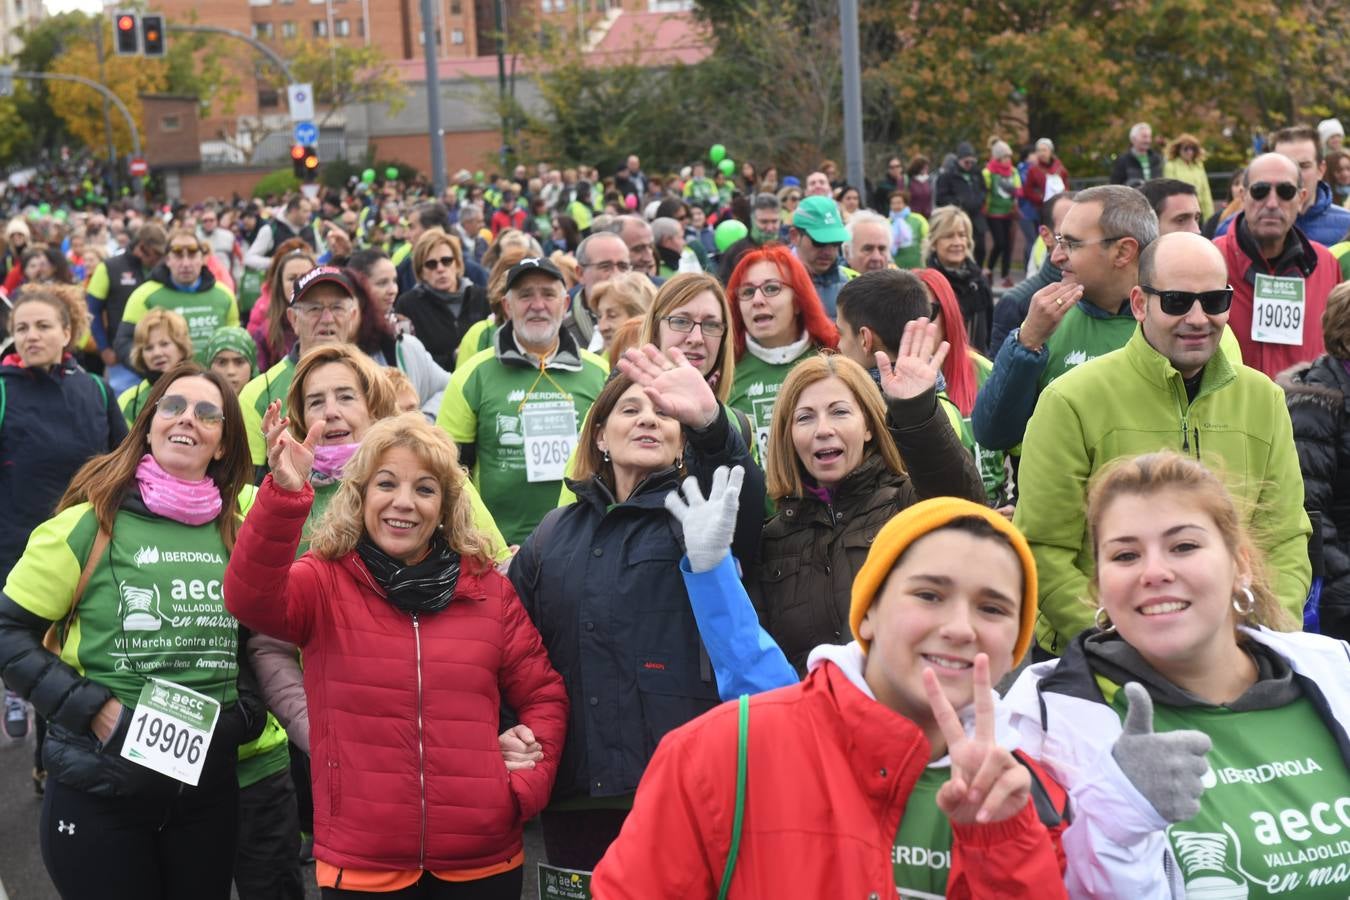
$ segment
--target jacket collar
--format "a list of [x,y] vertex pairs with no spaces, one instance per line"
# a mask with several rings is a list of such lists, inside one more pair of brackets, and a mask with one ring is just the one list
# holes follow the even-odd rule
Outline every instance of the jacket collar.
[[[508,321],[497,329],[494,338],[497,359],[504,365],[533,369],[538,369],[536,361],[518,349],[514,336],[512,322]],[[544,368],[553,371],[579,372],[583,369],[576,342],[565,328],[560,328],[558,335],[559,344],[553,356],[546,361]]]
[[172,290],[182,293],[204,293],[209,291],[215,286],[216,280],[204,263],[201,267],[196,287],[188,287],[176,285],[173,281],[167,262],[161,262],[149,273],[148,280],[160,283]]
[[1277,260],[1267,261],[1263,256],[1245,221],[1245,213],[1238,213],[1232,228],[1235,233],[1238,246],[1256,265],[1249,272],[1248,278],[1267,266],[1276,274],[1286,274],[1295,269],[1302,277],[1307,278],[1315,271],[1317,264],[1316,248],[1297,225],[1291,226],[1283,251]]
[[[850,506],[854,500],[876,496],[883,487],[882,482],[894,474],[887,470],[879,451],[867,450],[859,466],[842,478],[833,491],[834,506]],[[800,496],[783,497],[779,501],[779,509],[786,515],[795,515],[789,509],[794,510],[799,521],[805,520],[810,513],[823,521],[829,518],[825,505],[815,493],[809,490]]]
[[638,482],[630,496],[620,504],[606,481],[597,475],[580,482],[566,478],[566,483],[580,501],[592,505],[602,513],[616,505],[640,508],[663,509],[665,497],[669,490],[677,486],[680,475],[679,469],[672,465],[650,474]]
[[[1169,390],[1178,385],[1184,393],[1184,383],[1181,375],[1166,358],[1149,344],[1143,334],[1142,327],[1137,327],[1125,347],[1124,352],[1136,371],[1156,386]],[[1221,349],[1217,348],[1202,370],[1201,387],[1196,399],[1213,392],[1236,380],[1236,371]]]
[[[481,565],[475,561],[464,559],[460,578],[457,580],[452,602],[460,600],[486,600],[488,595]],[[336,561],[337,566],[342,569],[359,584],[383,600],[387,600],[387,593],[372,575],[357,551],[354,549]]]

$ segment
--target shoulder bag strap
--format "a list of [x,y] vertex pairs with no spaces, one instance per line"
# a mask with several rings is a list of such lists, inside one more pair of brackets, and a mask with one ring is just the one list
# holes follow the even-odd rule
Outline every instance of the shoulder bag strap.
[[63,648],[64,640],[74,620],[79,605],[89,580],[111,538],[110,533],[99,528],[74,593],[69,611],[63,622],[53,622],[44,639],[43,646],[54,654],[59,656]]
[[738,856],[742,833],[744,815],[748,762],[749,694],[743,694],[739,696],[736,798],[732,832],[729,852],[719,888],[718,900],[726,900]]

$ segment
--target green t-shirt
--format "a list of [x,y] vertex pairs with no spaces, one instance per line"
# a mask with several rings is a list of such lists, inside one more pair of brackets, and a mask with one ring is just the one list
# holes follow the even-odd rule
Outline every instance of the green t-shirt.
[[[976,462],[989,503],[1001,503],[1007,499],[1010,475],[1006,462],[1007,455],[1004,451],[988,449],[978,444],[975,438],[970,416],[963,416],[954,402],[944,392],[939,395],[939,400],[947,414],[949,421],[964,447],[971,452]],[[982,387],[992,371],[992,365],[988,359],[972,350],[970,354],[976,373],[978,387]]]
[[545,378],[538,369],[505,364],[498,360],[495,349],[485,350],[459,363],[445,392],[436,422],[457,444],[475,444],[474,483],[508,543],[522,544],[546,513],[556,506],[562,480],[528,482],[521,417],[522,407],[527,404],[572,400],[578,427],[605,383],[609,369],[602,358],[581,350],[581,371],[548,369]]
[[129,428],[133,425],[153,387],[148,380],[144,379],[137,384],[123,391],[118,397],[119,406]]
[[[148,676],[159,677],[206,694],[228,706],[236,699],[238,623],[224,608],[222,586],[227,553],[215,522],[193,527],[155,516],[146,516],[124,510],[118,513],[106,553],[92,572],[62,650],[62,659],[82,674],[112,691],[124,706],[134,707]],[[76,505],[38,526],[4,586],[4,593],[28,611],[47,620],[60,621],[69,613],[71,602],[99,527],[91,505]]]
[[239,325],[239,313],[234,294],[218,282],[207,290],[195,293],[177,290],[173,286],[147,280],[130,295],[121,322],[135,325],[149,309],[162,308],[178,312],[186,321],[196,360],[204,366],[210,365],[204,354],[212,336],[219,327]]
[[[1213,742],[1200,813],[1191,820],[1170,826],[1166,833],[1190,897],[1237,898],[1297,897],[1301,900],[1350,896],[1350,776],[1333,736],[1310,700],[1303,696],[1288,705],[1272,709],[1236,712],[1220,707],[1177,708],[1155,703],[1154,728],[1159,732],[1193,728],[1209,735]],[[1123,691],[1117,691],[1112,704],[1123,717],[1127,703]]]
[[948,767],[936,768],[930,766],[924,770],[906,801],[903,815],[895,839],[893,850],[893,869],[897,900],[940,900],[945,896],[950,874],[953,834],[950,822],[937,806],[936,793],[950,779],[951,771]]
[[239,400],[252,462],[255,467],[266,465],[266,444],[262,429],[262,420],[267,408],[274,399],[282,402],[281,413],[284,417],[286,410],[286,397],[295,371],[295,363],[289,355],[265,372],[249,381],[240,392]]
[[799,356],[785,363],[768,363],[749,352],[736,361],[733,384],[728,398],[728,405],[743,412],[749,417],[757,444],[760,450],[762,465],[767,466],[770,430],[774,405],[781,386],[788,374],[798,362],[816,353],[818,348],[809,345]]
[[1042,389],[1072,368],[1125,346],[1135,329],[1137,322],[1131,315],[1121,315],[1099,318],[1086,314],[1078,304],[1064,316],[1046,344],[1050,359],[1040,377],[1038,388]]

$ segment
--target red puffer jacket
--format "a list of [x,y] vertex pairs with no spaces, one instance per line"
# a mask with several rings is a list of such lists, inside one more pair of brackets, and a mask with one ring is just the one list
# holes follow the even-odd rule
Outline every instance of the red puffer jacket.
[[[803,683],[757,695],[750,702],[746,803],[740,850],[728,893],[731,898],[834,898],[870,900],[895,897],[893,846],[906,803],[929,759],[930,745],[917,725],[863,694],[835,664],[828,662],[814,667]],[[621,833],[595,870],[590,889],[597,900],[716,898],[730,846],[737,770],[738,704],[727,703],[666,735],[646,771]],[[1030,801],[1020,814],[996,823],[953,826],[951,865],[946,894],[948,898],[1065,898],[1060,837],[1064,822],[1048,831]],[[1064,791],[1035,767],[1056,809],[1064,807]]]
[[[469,869],[505,862],[522,849],[522,824],[548,802],[567,726],[567,693],[509,582],[487,565],[465,563],[450,606],[439,612],[415,617],[397,609],[387,599],[355,552],[333,561],[294,554],[313,499],[312,489],[294,493],[277,488],[269,475],[243,525],[226,572],[225,593],[227,608],[250,628],[300,645],[305,660],[304,679],[310,714],[316,857],[335,866],[368,869]],[[503,697],[543,745],[544,759],[536,768],[507,772],[498,745],[499,704]]]

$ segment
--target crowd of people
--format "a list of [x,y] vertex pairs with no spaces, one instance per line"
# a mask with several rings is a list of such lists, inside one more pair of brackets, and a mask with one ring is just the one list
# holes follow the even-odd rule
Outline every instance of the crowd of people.
[[36,846],[62,898],[302,898],[308,860],[323,897],[519,898],[526,876],[523,827],[538,816],[548,865],[577,897],[1344,897],[1350,887],[1350,494],[1350,162],[1337,121],[1277,130],[1214,202],[1199,140],[1179,133],[1158,153],[1149,124],[1134,125],[1107,183],[1076,191],[1050,137],[1023,148],[992,137],[984,165],[968,141],[943,160],[887,158],[884,177],[849,186],[829,160],[802,178],[748,165],[647,175],[634,155],[614,174],[542,164],[488,177],[460,170],[439,198],[419,184],[354,182],[344,191],[137,211],[124,204],[45,212],[27,199],[4,230],[5,354],[0,366],[0,476],[10,511],[0,526],[0,664],[9,737],[36,735],[32,777],[43,806]]

